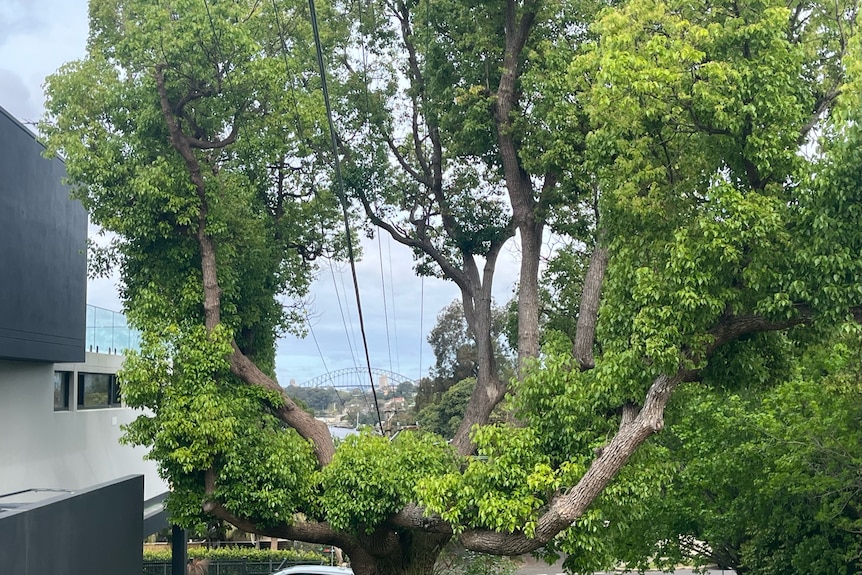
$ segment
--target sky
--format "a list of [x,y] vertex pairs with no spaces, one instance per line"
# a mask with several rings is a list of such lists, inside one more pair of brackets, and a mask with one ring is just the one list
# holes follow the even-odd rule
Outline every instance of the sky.
[[[357,264],[358,281],[372,367],[393,371],[414,380],[426,374],[434,359],[426,340],[440,310],[460,295],[453,283],[433,278],[419,279],[413,272],[412,252],[383,235],[379,240],[363,240],[363,260]],[[30,126],[41,117],[44,109],[43,83],[46,76],[56,71],[63,63],[84,57],[88,28],[86,0],[0,0],[0,105],[19,120]],[[346,264],[330,265],[324,262],[308,298],[307,310],[313,335],[300,339],[287,335],[278,342],[277,373],[280,383],[286,385],[293,379],[299,384],[333,371],[365,365],[350,271]],[[517,276],[519,258],[515,242],[510,241],[500,258],[493,293],[496,301],[501,304],[510,299]],[[116,311],[122,307],[114,278],[88,281],[88,303]],[[91,226],[91,236],[98,230]]]

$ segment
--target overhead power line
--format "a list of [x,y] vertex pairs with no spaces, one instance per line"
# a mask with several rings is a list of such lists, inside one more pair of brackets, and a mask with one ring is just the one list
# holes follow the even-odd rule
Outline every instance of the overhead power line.
[[309,5],[312,28],[321,80],[321,84],[329,128],[337,185],[336,190],[341,204],[346,236],[348,254],[352,275],[361,334],[364,347],[366,363],[373,396],[375,409],[381,434],[385,434],[372,372],[368,344],[366,335],[354,255],[353,245],[350,230],[347,200],[341,171],[338,147],[327,83],[318,23],[314,0],[309,0]]

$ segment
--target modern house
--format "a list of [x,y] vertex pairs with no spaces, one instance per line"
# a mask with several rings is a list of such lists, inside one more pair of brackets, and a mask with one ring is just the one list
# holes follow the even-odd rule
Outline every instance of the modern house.
[[[78,526],[101,525],[99,548],[122,534],[127,540],[115,542],[114,549],[128,549],[130,532],[136,541],[139,566],[143,502],[167,491],[154,463],[144,460],[145,450],[120,444],[121,428],[138,414],[120,403],[115,375],[123,360],[120,354],[129,337],[121,317],[109,320],[118,330],[116,338],[100,345],[92,340],[105,336],[106,324],[97,326],[97,309],[86,306],[86,252],[87,214],[79,202],[69,198],[69,190],[62,182],[66,172],[60,159],[43,157],[44,149],[29,130],[0,108],[0,385],[0,566],[16,565],[15,573],[119,573],[127,558],[108,553],[85,566],[66,565],[61,571],[54,570],[52,561],[68,561],[83,554],[88,544],[74,539]],[[38,525],[48,529],[43,536],[64,530],[67,540],[53,556],[37,550],[15,551],[25,541],[39,542]],[[137,523],[125,530],[124,508],[132,508]],[[129,500],[128,491],[142,488],[143,492]],[[56,513],[43,505],[54,500]]]

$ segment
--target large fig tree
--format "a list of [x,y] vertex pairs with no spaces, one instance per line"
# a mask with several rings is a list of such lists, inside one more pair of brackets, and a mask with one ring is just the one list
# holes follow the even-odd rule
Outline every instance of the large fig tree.
[[[594,5],[516,0],[318,4],[346,191],[369,220],[417,252],[421,271],[440,274],[457,283],[478,356],[477,384],[451,446],[431,434],[401,434],[395,441],[365,433],[335,446],[326,428],[289,399],[272,376],[274,340],[293,318],[281,301],[306,293],[315,257],[343,254],[334,199],[339,192],[305,4],[279,0],[91,0],[89,54],[49,79],[45,132],[50,150],[64,155],[70,180],[95,221],[118,237],[103,255],[120,266],[126,312],[143,334],[142,350],[128,357],[122,376],[125,403],[150,409],[128,429],[128,440],[148,445],[173,489],[169,505],[177,522],[193,523],[205,512],[257,533],[340,546],[359,575],[429,573],[443,545],[453,538],[469,550],[502,555],[563,548],[577,569],[595,568],[604,530],[621,527],[635,512],[650,474],[663,472],[638,449],[663,427],[664,408],[680,382],[697,380],[715,354],[757,332],[796,329],[853,316],[862,296],[858,61],[855,4],[759,0],[704,2],[636,0],[598,12]],[[539,355],[538,273],[543,232],[550,225],[579,241],[589,255],[571,345]],[[519,378],[512,384],[497,374],[489,341],[490,289],[500,249],[517,231],[522,253],[518,316]],[[510,409],[512,424],[488,424],[492,410]]]

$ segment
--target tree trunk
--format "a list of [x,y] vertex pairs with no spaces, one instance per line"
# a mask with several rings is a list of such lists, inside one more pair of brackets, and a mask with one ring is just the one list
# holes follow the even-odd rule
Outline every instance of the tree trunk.
[[498,376],[491,335],[491,302],[489,286],[483,286],[483,295],[472,301],[464,300],[465,311],[470,308],[471,313],[464,313],[476,344],[478,369],[475,388],[466,408],[462,421],[452,440],[452,445],[459,454],[466,455],[472,453],[474,447],[469,435],[473,425],[487,423],[494,408],[503,398],[506,392],[506,386]]
[[513,136],[512,120],[518,109],[519,99],[520,57],[535,20],[535,12],[527,10],[519,18],[517,0],[507,0],[505,12],[505,52],[503,58],[503,68],[497,91],[495,119],[499,149],[506,185],[513,211],[513,221],[521,237],[522,254],[518,303],[518,337],[519,375],[526,360],[538,356],[539,348],[538,299],[538,268],[544,223],[536,216],[537,204],[530,176],[523,167],[520,161],[518,144]]
[[438,557],[444,546],[451,537],[448,535],[410,530],[396,532],[389,532],[388,535],[393,539],[394,549],[385,554],[374,554],[376,545],[372,544],[348,551],[354,575],[432,575]]
[[609,249],[597,242],[592,254],[589,267],[584,281],[577,324],[575,341],[573,345],[573,356],[578,362],[582,370],[592,369],[595,363],[593,354],[598,312],[600,306],[602,286],[609,259]]
[[483,425],[487,423],[494,408],[505,396],[507,389],[507,383],[499,378],[494,352],[494,346],[492,338],[492,317],[491,310],[493,277],[496,267],[496,261],[503,244],[502,240],[493,245],[486,257],[481,280],[473,257],[465,258],[465,267],[470,280],[461,291],[466,321],[476,343],[478,369],[476,386],[465,410],[464,416],[452,441],[453,446],[460,455],[470,455],[474,449],[469,433],[475,424]]
[[518,301],[518,369],[519,377],[523,375],[526,363],[532,358],[538,357],[539,351],[539,309],[540,308],[538,282],[541,245],[544,225],[539,222],[535,222],[530,216],[530,221],[519,227],[521,243],[521,256]]
[[[208,197],[201,164],[194,151],[195,143],[198,148],[202,147],[199,140],[195,140],[183,132],[167,93],[164,72],[166,65],[162,63],[154,69],[163,117],[169,129],[171,144],[184,160],[190,180],[195,187],[199,200],[198,215],[198,224],[195,234],[200,250],[205,327],[211,333],[220,323],[221,289],[219,285],[216,247],[206,227],[208,215]],[[231,372],[247,384],[260,386],[278,393],[284,402],[276,408],[276,413],[280,419],[293,428],[303,437],[312,441],[315,454],[321,467],[328,464],[334,453],[334,446],[326,424],[317,420],[294,403],[275,380],[262,372],[249,358],[245,356],[234,341],[233,350],[229,357]],[[208,143],[205,147],[209,149],[221,148],[233,142],[236,137],[236,124],[228,137],[222,140]]]

